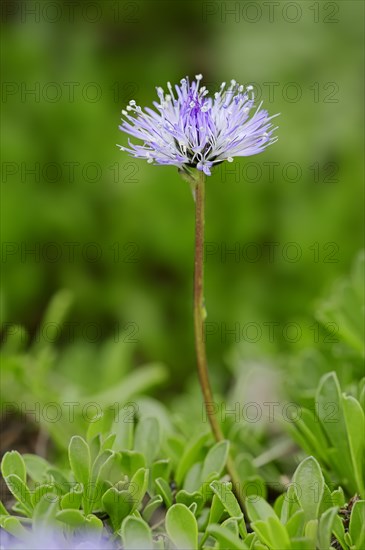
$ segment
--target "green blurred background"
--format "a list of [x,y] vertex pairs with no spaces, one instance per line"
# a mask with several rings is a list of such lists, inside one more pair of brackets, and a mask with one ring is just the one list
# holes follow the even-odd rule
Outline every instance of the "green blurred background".
[[[127,140],[118,130],[121,110],[131,98],[144,107],[156,99],[155,87],[200,73],[213,92],[223,80],[253,84],[270,113],[280,112],[278,142],[260,155],[218,167],[207,183],[206,236],[209,246],[206,261],[206,300],[211,333],[207,338],[208,356],[218,385],[229,386],[230,353],[237,343],[248,359],[277,357],[318,345],[313,326],[318,301],[329,292],[336,278],[346,275],[363,244],[362,87],[363,2],[157,2],[150,0],[130,2],[3,2],[2,205],[2,322],[24,324],[33,339],[49,302],[60,289],[70,290],[74,301],[67,320],[75,324],[75,343],[63,331],[57,342],[70,377],[79,377],[66,350],[73,345],[86,374],[98,347],[116,334],[131,342],[132,365],[159,360],[167,365],[171,375],[159,397],[180,391],[194,372],[194,356],[192,311],[192,283],[194,231],[194,205],[188,185],[179,178],[175,167],[156,167],[127,156],[115,146]],[[238,324],[240,336],[224,335],[224,323],[229,329]],[[289,322],[300,328],[301,337],[286,332]],[[101,360],[94,366],[96,378],[104,374]],[[278,360],[286,376],[291,363]],[[267,323],[275,323],[275,337],[270,337]],[[224,254],[225,247],[240,255]]]

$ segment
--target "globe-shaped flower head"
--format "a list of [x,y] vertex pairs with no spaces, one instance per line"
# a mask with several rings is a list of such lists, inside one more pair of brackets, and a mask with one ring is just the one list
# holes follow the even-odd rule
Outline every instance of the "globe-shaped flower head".
[[121,150],[126,151],[135,157],[145,159],[150,163],[165,165],[175,165],[185,171],[195,168],[211,176],[211,168],[225,160],[232,162],[234,157],[247,156],[259,153],[278,139],[271,134],[277,129],[272,126],[271,121],[277,114],[270,117],[267,111],[261,108],[261,104],[254,111],[254,95],[252,86],[244,87],[233,80],[226,90],[226,83],[222,83],[220,91],[215,93],[213,98],[208,96],[208,91],[205,86],[199,86],[203,75],[197,75],[191,84],[188,77],[181,80],[180,86],[175,85],[175,92],[170,82],[167,86],[170,93],[166,94],[162,88],[157,88],[158,101],[152,102],[157,111],[147,107],[142,110],[133,99],[122,113],[124,117],[119,129],[143,141],[143,144],[135,144],[128,140],[129,147],[119,146]]

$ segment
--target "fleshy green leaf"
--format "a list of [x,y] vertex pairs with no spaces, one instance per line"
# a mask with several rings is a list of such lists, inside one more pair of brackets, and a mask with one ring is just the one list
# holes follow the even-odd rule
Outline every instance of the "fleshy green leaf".
[[90,477],[91,461],[90,452],[89,447],[87,443],[82,437],[78,436],[72,436],[69,446],[69,461],[76,480],[81,483],[86,487]]
[[217,443],[212,447],[209,450],[207,454],[203,463],[201,478],[202,483],[211,481],[213,479],[220,476],[225,466],[227,460],[229,449],[229,442],[224,440]]
[[115,531],[119,529],[124,518],[125,518],[130,514],[132,510],[134,505],[133,498],[131,494],[128,490],[119,490],[115,487],[112,487],[104,493],[102,500],[103,508],[108,514],[110,518],[113,528]]
[[212,536],[217,540],[219,544],[219,548],[225,549],[236,550],[248,550],[249,548],[241,539],[233,534],[229,527],[220,525],[216,525],[212,524],[207,529],[208,533]]
[[365,500],[361,500],[356,502],[353,507],[351,513],[349,528],[349,533],[351,537],[353,543],[356,550],[364,547],[365,537],[364,521],[365,515]]
[[365,418],[364,413],[358,401],[353,397],[344,395],[342,400],[344,413],[346,424],[354,475],[356,481],[358,493],[363,497],[365,497],[364,479],[363,474],[364,470],[365,440],[362,435],[365,433]]
[[24,483],[26,483],[26,467],[23,458],[18,451],[11,451],[5,453],[1,462],[1,471],[4,478],[8,477],[9,475],[14,474]]
[[129,516],[123,521],[121,530],[123,541],[123,547],[126,550],[154,550],[153,542],[151,530],[148,524],[140,518]]
[[335,518],[338,510],[337,507],[332,507],[322,514],[319,521],[318,532],[318,540],[319,548],[322,549],[322,548],[326,550],[330,548],[332,531]]
[[167,512],[165,522],[166,530],[167,534],[175,546],[180,550],[196,550],[198,547],[198,528],[196,519],[193,513],[183,504],[174,504]]
[[180,487],[187,473],[196,462],[198,459],[201,452],[202,448],[211,436],[209,432],[199,435],[188,444],[180,461],[178,465],[175,477],[177,485]]
[[160,448],[160,427],[157,418],[147,418],[142,419],[138,423],[135,432],[134,449],[142,454],[146,459],[147,465],[151,464],[155,458]]
[[31,516],[33,507],[32,502],[30,490],[27,486],[16,474],[11,474],[4,478],[7,485],[10,491],[21,505],[23,506],[26,513]]
[[232,485],[230,482],[221,482],[216,480],[209,484],[215,494],[219,499],[230,517],[239,520],[243,518],[243,514],[238,502],[236,498],[231,489]]
[[314,457],[308,457],[300,463],[295,472],[293,478],[293,483],[295,492],[300,505],[304,512],[306,521],[318,518],[319,509],[324,490],[324,478],[320,466]]

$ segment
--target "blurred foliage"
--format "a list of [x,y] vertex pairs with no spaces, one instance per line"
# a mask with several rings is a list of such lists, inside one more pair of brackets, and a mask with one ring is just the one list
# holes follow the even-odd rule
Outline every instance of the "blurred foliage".
[[[121,154],[115,145],[125,140],[118,130],[120,111],[132,97],[142,105],[152,104],[156,86],[200,72],[213,90],[225,79],[255,84],[266,107],[273,113],[280,112],[279,142],[263,154],[218,168],[208,182],[206,236],[209,246],[206,262],[206,297],[209,323],[245,327],[247,323],[280,323],[273,346],[268,345],[268,338],[243,342],[249,358],[268,351],[300,353],[315,338],[308,328],[316,321],[312,317],[315,302],[339,275],[346,274],[357,251],[362,247],[361,162],[362,142],[361,121],[362,53],[357,43],[361,40],[363,3],[354,1],[335,3],[339,10],[332,16],[320,2],[317,13],[305,2],[299,2],[301,14],[297,22],[289,22],[282,2],[277,8],[271,23],[268,8],[259,3],[257,22],[254,11],[228,15],[226,2],[99,2],[100,12],[88,13],[83,2],[76,4],[70,16],[67,2],[59,2],[60,15],[50,9],[37,16],[25,11],[24,2],[4,2],[2,13],[2,64],[5,69],[2,125],[3,149],[2,206],[3,267],[2,322],[25,326],[34,340],[48,303],[59,289],[67,288],[75,298],[68,319],[76,324],[80,355],[95,356],[95,348],[114,336],[115,327],[137,326],[137,344],[132,344],[134,365],[162,360],[171,372],[170,390],[180,390],[194,369],[192,325],[193,203],[189,189],[173,167],[154,167]],[[207,340],[211,367],[221,384],[226,384],[224,357],[235,342],[233,336],[222,337],[219,331]],[[304,335],[296,342],[289,341],[280,328],[290,322],[299,323]],[[96,323],[100,334],[94,343],[82,333],[87,323]],[[233,254],[224,255],[224,247],[240,251],[238,262]],[[39,97],[25,90],[39,90]],[[68,345],[67,334],[60,343]],[[301,98],[294,101],[296,89]]]
[[[365,501],[355,497],[347,504],[343,488],[327,484],[319,463],[313,455],[300,462],[287,489],[280,494],[272,507],[262,496],[263,484],[256,480],[236,488],[245,498],[245,516],[224,473],[229,447],[227,439],[213,444],[211,434],[203,430],[197,437],[188,439],[175,428],[175,432],[163,427],[156,417],[147,417],[130,422],[122,419],[112,421],[105,413],[90,424],[85,438],[73,435],[68,445],[68,459],[62,468],[56,468],[46,460],[36,455],[7,452],[1,461],[1,471],[8,488],[14,498],[10,513],[0,502],[0,524],[6,549],[44,548],[44,544],[54,548],[83,548],[75,544],[78,536],[99,550],[111,547],[105,545],[106,540],[113,543],[113,548],[163,550],[205,548],[247,550],[331,550],[335,548],[346,550],[361,550],[364,539],[362,523]],[[359,440],[343,438],[341,448],[333,449],[348,456]],[[330,375],[322,384],[322,391],[332,393],[334,376]],[[349,432],[353,435],[360,426],[356,424]],[[322,454],[323,446],[315,449],[317,456]],[[357,401],[349,396],[347,403]]]

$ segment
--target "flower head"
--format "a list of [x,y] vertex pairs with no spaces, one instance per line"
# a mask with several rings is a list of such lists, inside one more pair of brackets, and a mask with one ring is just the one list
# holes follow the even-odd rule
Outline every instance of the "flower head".
[[134,100],[130,101],[126,109],[122,111],[123,119],[119,129],[141,140],[144,144],[135,144],[128,141],[129,147],[119,146],[121,150],[126,151],[135,157],[145,159],[150,163],[165,165],[175,165],[181,169],[196,168],[209,176],[213,166],[226,160],[231,163],[234,157],[247,156],[259,153],[278,139],[271,134],[277,129],[272,126],[271,121],[276,115],[270,117],[266,110],[261,109],[261,104],[251,113],[254,106],[254,95],[252,86],[244,87],[233,80],[228,88],[223,82],[219,92],[214,93],[214,98],[208,96],[208,91],[205,86],[200,86],[202,75],[197,75],[191,84],[188,77],[181,80],[180,86],[175,85],[175,91],[170,83],[167,84],[169,94],[158,86],[157,93],[159,100],[153,103],[156,110],[147,107],[143,110]]
[[111,539],[107,539],[92,532],[86,532],[75,534],[70,534],[67,536],[58,530],[43,530],[29,531],[25,539],[21,540],[14,537],[0,528],[0,549],[3,550],[117,550],[117,545],[112,542]]

